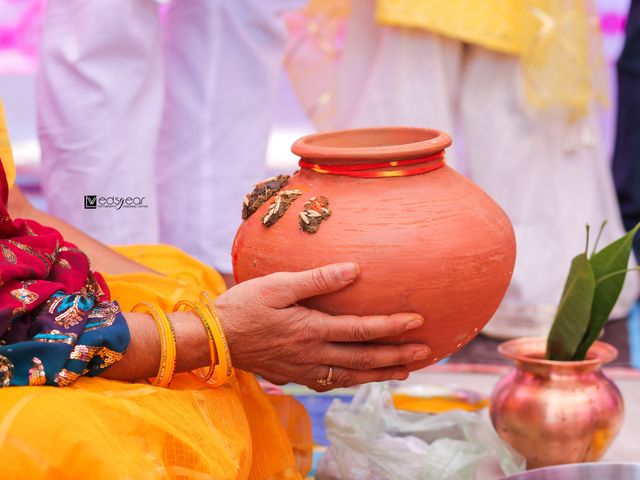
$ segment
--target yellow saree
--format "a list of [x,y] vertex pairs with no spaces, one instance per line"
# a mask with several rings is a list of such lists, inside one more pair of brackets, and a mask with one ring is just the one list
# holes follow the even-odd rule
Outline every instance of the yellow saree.
[[[219,388],[211,388],[189,373],[176,375],[169,390],[142,383],[127,383],[84,377],[65,388],[42,386],[0,388],[0,479],[154,479],[163,478],[202,479],[300,479],[310,471],[312,443],[309,420],[304,408],[289,396],[266,396],[252,374],[237,369],[229,383]],[[214,270],[173,247],[156,245],[117,248],[121,253],[163,274],[104,275],[111,291],[111,298],[119,302],[123,312],[129,311],[134,304],[143,301],[155,302],[169,312],[177,300],[197,300],[202,289],[218,296],[225,288],[223,280]],[[8,141],[0,104],[0,151],[6,171],[13,171],[8,163]]]
[[[299,479],[310,471],[312,442],[308,417],[303,407],[290,397],[267,397],[252,374],[237,370],[230,383],[220,388],[209,388],[191,374],[177,374],[169,389],[83,377],[69,387],[13,387],[0,390],[0,470],[3,478],[44,478],[77,479],[90,477],[96,479],[130,478],[135,479],[175,478],[212,479]],[[175,248],[167,246],[135,246],[116,249],[127,256],[167,275],[167,277],[151,274],[105,275],[114,299],[127,311],[136,301],[154,301],[169,310],[177,298],[197,301],[202,287],[216,294],[224,290],[224,283],[216,272]]]

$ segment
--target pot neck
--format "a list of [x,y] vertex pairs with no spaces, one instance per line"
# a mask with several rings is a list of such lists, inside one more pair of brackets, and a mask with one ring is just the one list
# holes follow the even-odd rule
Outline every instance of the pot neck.
[[317,133],[300,138],[292,145],[292,152],[300,157],[300,167],[320,174],[337,175],[361,178],[381,178],[417,175],[436,170],[444,166],[444,151],[452,142],[450,137],[445,133],[437,130],[414,127],[377,127]]
[[546,339],[541,337],[526,337],[507,341],[501,344],[498,348],[499,353],[506,358],[514,360],[519,370],[542,376],[567,376],[582,375],[597,372],[603,365],[612,361],[617,357],[617,350],[612,346],[604,342],[596,341],[587,353],[586,359],[579,361],[554,361],[545,359]]
[[379,160],[375,161],[370,159],[365,160],[357,159],[344,160],[338,164],[330,162],[305,158],[300,159],[299,166],[304,169],[308,169],[316,173],[331,175],[339,175],[358,178],[382,178],[410,176],[424,174],[442,168],[445,164],[445,159],[444,150],[433,154],[415,158],[395,160]]
[[570,377],[592,374],[598,372],[601,368],[603,362],[591,362],[587,361],[579,362],[549,362],[542,359],[533,358],[528,360],[524,359],[516,360],[515,364],[518,370],[533,374],[542,377]]

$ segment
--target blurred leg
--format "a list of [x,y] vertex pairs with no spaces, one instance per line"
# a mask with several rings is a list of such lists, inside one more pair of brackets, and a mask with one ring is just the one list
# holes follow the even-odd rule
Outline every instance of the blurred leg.
[[[617,65],[618,75],[618,110],[616,140],[613,164],[613,170],[618,197],[626,229],[632,229],[640,220],[640,137],[639,133],[640,119],[640,1],[634,0],[631,5],[627,25],[627,36],[625,46]],[[640,237],[636,236],[635,246],[636,257],[640,258]]]
[[161,194],[161,238],[165,242],[174,244],[224,272],[231,272],[230,252],[234,235],[239,225],[242,199],[257,181],[267,176],[265,158],[277,83],[280,74],[285,45],[284,11],[302,6],[304,0],[176,0],[170,7],[166,27],[166,81],[165,104],[158,151],[158,187]]
[[[512,220],[516,234],[518,253],[512,284],[503,303],[488,328],[488,332],[501,336],[546,334],[555,312],[572,258],[584,250],[586,222],[596,231],[604,219],[609,221],[600,242],[601,247],[622,235],[623,229],[612,180],[601,144],[595,111],[572,126],[563,111],[534,111],[526,105],[522,93],[522,72],[518,58],[495,53],[473,46],[466,61],[462,103],[467,158],[472,179],[500,204]],[[617,315],[624,315],[629,311],[638,293],[638,275],[629,274],[618,304]],[[572,145],[567,140],[572,137],[578,139]]]
[[[357,0],[352,3],[343,60],[338,79],[336,128],[347,128],[386,125],[406,125],[441,129],[456,137],[457,104],[461,63],[464,46],[461,42],[421,30],[379,26],[374,19],[375,2],[368,0]],[[456,167],[459,154],[455,146],[448,151],[448,163]]]
[[[93,0],[49,0],[42,35],[41,60],[37,85],[39,133],[42,148],[44,188],[51,212],[105,242],[114,243],[154,242],[158,240],[157,212],[153,166],[162,99],[162,85],[160,29],[156,4],[150,1],[130,0],[97,1]],[[146,208],[133,208],[84,210],[83,195],[145,197]]]

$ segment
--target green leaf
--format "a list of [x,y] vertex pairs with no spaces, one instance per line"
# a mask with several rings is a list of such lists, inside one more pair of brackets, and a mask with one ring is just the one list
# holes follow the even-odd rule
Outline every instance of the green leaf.
[[[575,360],[581,360],[585,358],[587,351],[600,334],[621,292],[626,275],[626,271],[633,245],[634,238],[640,227],[640,223],[636,227],[620,238],[593,255],[590,260],[596,283],[588,328],[576,352]],[[618,271],[619,275],[611,275]]]
[[547,342],[547,358],[554,360],[572,360],[588,327],[596,283],[595,277],[587,255],[583,253],[573,259],[561,299]]

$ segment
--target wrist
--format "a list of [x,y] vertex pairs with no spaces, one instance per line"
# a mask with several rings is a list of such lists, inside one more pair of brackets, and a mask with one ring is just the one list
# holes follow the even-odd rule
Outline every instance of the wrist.
[[176,335],[177,348],[176,371],[179,372],[189,371],[208,366],[211,362],[207,334],[197,314],[191,311],[179,311],[170,314],[170,318],[173,324]]

